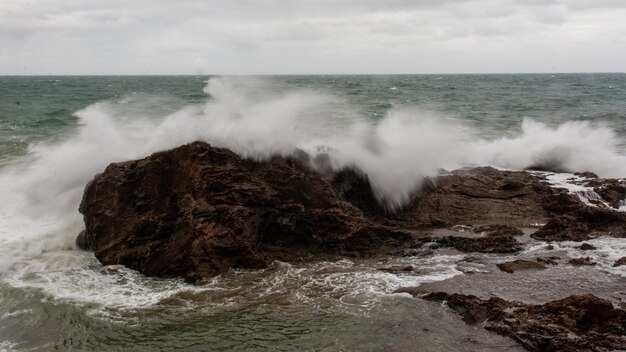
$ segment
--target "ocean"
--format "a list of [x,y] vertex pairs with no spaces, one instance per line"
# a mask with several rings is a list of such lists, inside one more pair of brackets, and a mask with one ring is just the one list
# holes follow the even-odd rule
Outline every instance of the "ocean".
[[[602,177],[626,178],[626,73],[605,74],[278,76],[0,76],[0,351],[149,351],[153,350],[224,351],[378,351],[521,350],[513,341],[468,325],[435,303],[417,300],[405,294],[392,294],[396,288],[444,282],[487,271],[489,265],[513,256],[478,255],[480,260],[467,260],[469,255],[445,249],[423,256],[374,260],[357,259],[299,264],[276,262],[266,270],[233,270],[199,286],[178,280],[149,278],[120,266],[102,267],[91,253],[76,249],[74,240],[84,225],[77,210],[85,184],[110,163],[138,158],[196,140],[230,148],[242,156],[261,160],[273,155],[288,155],[297,149],[331,155],[335,167],[356,166],[369,174],[377,199],[391,211],[400,208],[420,185],[423,176],[434,176],[442,169],[484,165],[517,170],[532,168],[567,173],[590,171]],[[612,268],[613,261],[626,254],[626,240],[601,238],[590,241],[599,249],[592,254],[600,266],[573,270],[569,276],[548,271],[518,280],[507,287],[488,288],[513,298],[534,303],[560,297],[560,289],[613,295],[626,283],[626,267]],[[410,273],[394,274],[375,270],[381,266],[410,264],[420,269]],[[528,239],[522,257],[542,254],[543,246]],[[574,243],[562,242],[556,250],[571,254],[577,251]],[[500,277],[485,275],[484,286]],[[560,282],[559,289],[549,288],[546,282]],[[536,293],[528,297],[527,287],[537,287]]]

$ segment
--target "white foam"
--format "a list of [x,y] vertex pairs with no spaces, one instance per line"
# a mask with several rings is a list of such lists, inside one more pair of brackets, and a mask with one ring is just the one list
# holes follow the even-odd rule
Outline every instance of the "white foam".
[[597,248],[593,250],[583,250],[579,248],[582,242],[567,241],[551,243],[553,249],[546,251],[546,243],[537,243],[529,246],[523,253],[528,254],[541,255],[552,254],[559,252],[564,252],[566,258],[571,258],[590,257],[592,261],[597,263],[595,267],[600,270],[614,274],[619,276],[626,277],[626,266],[620,266],[614,267],[613,264],[619,259],[626,256],[626,239],[622,238],[606,237],[601,237],[584,241],[584,242],[592,245]]
[[599,206],[605,208],[621,211],[625,211],[626,207],[622,206],[616,209],[614,208],[608,203],[595,191],[593,187],[584,185],[591,179],[583,176],[566,173],[542,173],[549,184],[555,187],[566,189],[568,192],[577,196],[581,202],[588,206],[597,207]]
[[181,280],[150,278],[122,266],[110,266],[104,267],[98,263],[93,256],[86,252],[68,251],[53,251],[41,255],[35,259],[14,266],[12,270],[4,274],[3,281],[14,287],[36,289],[56,301],[85,305],[91,314],[110,317],[112,312],[144,308],[156,305],[165,299],[176,295],[182,292],[199,292],[218,289],[213,285],[196,286],[185,283]]
[[12,352],[17,345],[13,342],[9,341],[0,341],[0,352]]

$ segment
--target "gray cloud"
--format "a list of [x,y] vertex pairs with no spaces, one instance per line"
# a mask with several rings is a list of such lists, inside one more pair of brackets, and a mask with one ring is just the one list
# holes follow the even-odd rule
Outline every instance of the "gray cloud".
[[0,8],[0,74],[91,74],[278,73],[380,73],[445,72],[541,72],[564,71],[626,71],[626,46],[622,39],[626,33],[626,2],[619,0],[421,0],[342,0],[177,0],[119,0],[97,1],[73,0],[1,0]]

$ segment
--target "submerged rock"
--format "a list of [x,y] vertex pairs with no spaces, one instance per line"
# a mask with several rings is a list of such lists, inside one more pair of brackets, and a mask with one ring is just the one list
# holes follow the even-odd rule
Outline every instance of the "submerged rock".
[[614,308],[612,303],[592,295],[573,296],[539,305],[533,305],[507,301],[497,297],[482,299],[472,295],[450,294],[443,292],[429,293],[422,297],[427,300],[445,302],[446,306],[459,314],[466,323],[472,325],[482,323],[486,329],[514,339],[530,351],[575,351],[621,350],[626,349],[626,311]]

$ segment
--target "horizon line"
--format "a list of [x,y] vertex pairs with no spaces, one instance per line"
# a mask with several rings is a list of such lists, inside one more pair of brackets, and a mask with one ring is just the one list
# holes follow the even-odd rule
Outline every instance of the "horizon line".
[[136,76],[161,76],[165,77],[170,76],[391,76],[430,75],[552,75],[575,74],[626,74],[626,71],[564,71],[562,72],[492,72],[488,73],[474,72],[460,72],[454,73],[450,72],[432,73],[278,73],[274,74],[270,73],[230,73],[226,74],[210,73],[181,74],[171,73],[141,74],[59,74],[55,73],[47,74],[0,74],[0,77],[41,77],[45,76],[52,77],[66,77],[70,76],[77,77],[83,76],[84,77],[113,77]]

